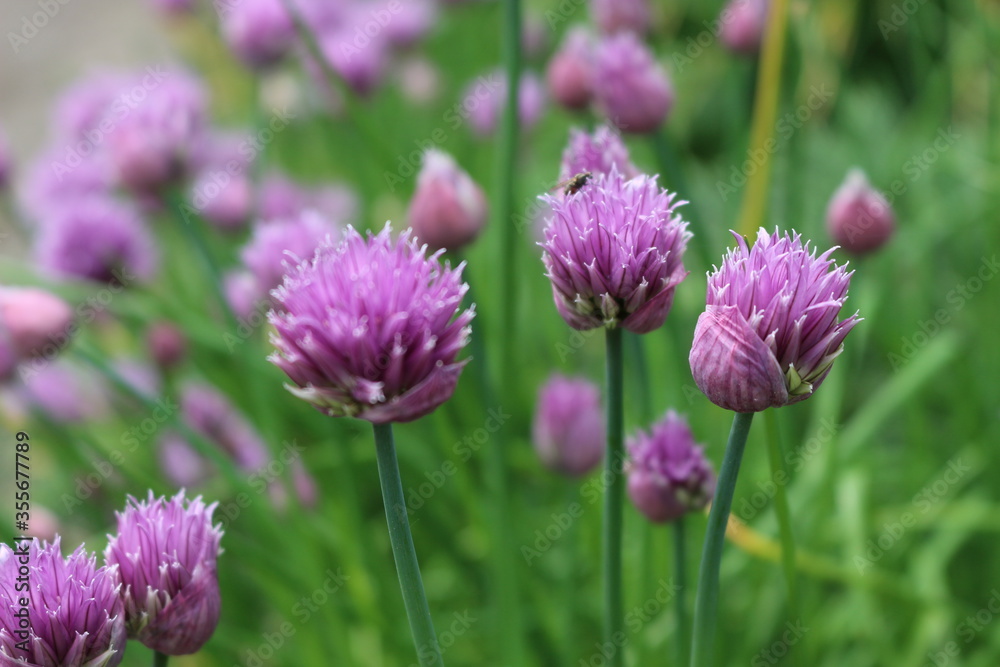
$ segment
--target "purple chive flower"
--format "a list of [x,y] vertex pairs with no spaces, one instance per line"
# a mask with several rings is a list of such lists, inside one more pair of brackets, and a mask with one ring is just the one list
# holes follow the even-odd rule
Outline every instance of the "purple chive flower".
[[186,423],[198,434],[217,446],[234,460],[239,467],[245,470],[256,470],[267,463],[269,458],[268,449],[253,427],[223,394],[211,386],[200,384],[189,384],[183,388],[181,399],[181,413]]
[[696,445],[692,433],[685,420],[670,409],[663,420],[653,425],[649,432],[639,431],[628,443],[629,460],[626,466],[629,496],[637,508],[652,522],[667,522],[676,520],[686,513],[703,509],[711,499],[715,489],[715,477],[711,464],[704,456],[702,447]]
[[251,68],[266,68],[279,62],[290,50],[294,44],[296,35],[294,25],[281,0],[243,0],[239,3],[218,5],[221,31],[226,42],[239,59]]
[[307,186],[297,183],[278,173],[271,173],[264,178],[259,188],[258,217],[263,222],[295,218],[310,208],[324,217],[341,224],[354,220],[358,210],[358,198],[349,186],[335,183],[327,183],[315,186]]
[[826,216],[827,228],[834,242],[852,253],[860,255],[875,251],[884,245],[892,236],[896,226],[893,212],[886,198],[870,185],[864,172],[859,169],[852,169],[844,181],[834,194],[829,203]]
[[591,14],[595,22],[604,34],[611,35],[623,30],[641,34],[647,30],[650,22],[650,11],[648,0],[591,0],[590,5]]
[[767,21],[768,8],[769,4],[768,0],[731,0],[721,12],[719,33],[722,41],[726,48],[735,53],[750,55],[758,52],[760,46]]
[[[77,80],[64,91],[56,102],[53,124],[57,131],[57,136],[66,140],[66,147],[68,151],[75,149],[79,153],[89,153],[106,139],[107,130],[114,126],[106,122],[104,130],[100,129],[101,122],[107,119],[114,104],[119,101],[117,109],[119,115],[129,109],[128,102],[132,100],[122,96],[134,82],[131,77],[121,72],[101,71]],[[87,151],[80,141],[90,145]]]
[[27,358],[46,355],[59,349],[68,342],[73,331],[73,311],[65,301],[46,290],[29,287],[0,287],[0,332],[7,337],[18,357]]
[[590,172],[592,176],[610,173],[613,167],[628,180],[638,176],[640,172],[631,161],[628,150],[617,133],[607,125],[601,125],[591,134],[579,129],[571,129],[569,142],[563,153],[559,179],[563,181],[581,173]]
[[66,149],[49,148],[28,165],[23,184],[18,193],[19,201],[27,218],[42,225],[71,201],[97,196],[109,198],[115,182],[103,155],[91,153],[86,156],[67,155]]
[[[329,32],[321,33],[318,37],[320,50],[329,65],[356,94],[365,97],[371,95],[384,80],[389,68],[389,44],[386,35],[380,31],[369,37],[360,33],[360,26],[345,22]],[[306,69],[321,90],[328,90],[329,84],[324,71],[311,55],[306,55],[303,62]],[[362,36],[367,41],[360,41]]]
[[329,238],[338,238],[340,230],[337,225],[313,211],[307,211],[294,218],[257,226],[254,230],[253,235],[241,253],[242,262],[254,276],[258,298],[265,298],[270,290],[278,286],[289,269],[312,257],[319,246]]
[[595,97],[597,105],[610,122],[623,132],[638,133],[651,132],[660,126],[674,104],[674,93],[672,85],[664,70],[657,64],[648,48],[632,32],[621,32],[601,41],[596,48],[595,63]]
[[830,259],[833,248],[818,256],[798,234],[770,235],[760,228],[756,244],[749,250],[743,237],[733,232],[739,247],[729,250],[721,268],[709,275],[705,312],[699,317],[689,358],[693,379],[704,394],[716,405],[737,412],[755,412],[807,399],[824,380],[837,356],[841,353],[843,340],[859,320],[857,313],[842,321],[837,319],[847,297],[851,273]]
[[532,431],[534,446],[541,460],[547,467],[565,474],[577,476],[586,474],[602,461],[605,445],[605,426],[599,388],[590,381],[580,378],[567,378],[560,375],[553,375],[540,390]]
[[207,153],[203,158],[203,163],[194,178],[189,197],[191,203],[200,215],[221,230],[226,231],[241,230],[249,222],[254,206],[254,185],[251,178],[251,160],[246,151],[246,135],[226,133],[209,140]]
[[[507,82],[504,73],[499,72],[487,78],[491,81],[500,81],[491,87],[487,86],[483,94],[483,77],[470,84],[463,95],[463,108],[468,110],[470,124],[474,132],[481,137],[491,136],[496,128],[506,101]],[[544,109],[545,101],[544,85],[535,73],[528,71],[521,75],[518,92],[518,113],[520,125],[526,130],[530,130],[538,121]]]
[[553,209],[546,226],[543,258],[552,286],[557,310],[571,327],[582,330],[605,326],[610,328],[620,326],[635,333],[646,333],[662,326],[672,304],[674,288],[688,275],[681,260],[691,235],[676,209],[682,202],[675,202],[676,195],[659,188],[654,177],[642,175],[628,181],[613,167],[611,173],[594,177],[576,193],[564,198],[548,195],[542,197]]
[[455,250],[472,242],[486,225],[488,214],[487,202],[483,191],[450,155],[438,150],[430,149],[424,155],[423,166],[417,178],[416,190],[409,206],[408,221],[417,239],[435,249]]
[[[114,667],[121,663],[126,642],[125,617],[118,574],[114,566],[97,568],[95,558],[81,546],[65,559],[61,556],[58,536],[52,543],[40,543],[36,538],[27,546],[26,553],[15,551],[5,544],[0,544],[0,664],[4,667]],[[28,629],[17,615],[22,597],[27,599]],[[26,571],[31,591],[21,591],[18,580]]]
[[144,195],[157,193],[161,188],[177,181],[187,174],[205,133],[207,97],[199,81],[182,72],[154,72],[136,76],[131,90],[127,92],[130,108],[118,121],[106,138],[108,155],[113,171],[122,185],[136,193]]
[[574,26],[566,33],[558,51],[550,59],[546,72],[546,79],[550,93],[554,99],[568,109],[573,110],[585,109],[591,102],[593,91],[593,49],[589,30],[582,26]]
[[107,400],[106,386],[100,379],[81,368],[61,362],[42,365],[35,372],[26,373],[23,379],[23,395],[29,404],[41,410],[47,418],[66,424],[100,419],[106,416],[110,410]]
[[280,307],[268,314],[275,331],[270,338],[277,351],[268,358],[288,375],[295,385],[287,388],[330,416],[352,416],[378,423],[410,421],[431,412],[452,395],[465,362],[455,359],[469,339],[474,309],[461,311],[461,302],[469,286],[460,280],[464,264],[454,269],[439,262],[440,252],[430,255],[405,231],[394,241],[388,223],[381,233],[365,238],[350,227],[339,245],[323,245],[312,261],[301,264],[274,293]]
[[121,578],[128,635],[151,649],[167,655],[184,655],[198,652],[211,636],[219,621],[221,602],[216,569],[217,556],[221,553],[222,528],[212,525],[212,515],[217,503],[206,506],[200,498],[186,499],[183,490],[171,499],[153,497],[152,491],[144,503],[130,496],[125,511],[117,514],[118,533],[111,537],[104,555],[108,565],[117,566]]
[[354,21],[361,30],[355,29],[359,34],[363,32],[367,24],[373,21],[378,26],[380,17],[390,17],[384,23],[383,31],[389,43],[396,48],[408,48],[414,45],[424,37],[434,25],[437,19],[436,3],[431,0],[409,0],[402,2],[391,0],[379,0],[378,2],[361,4],[362,12],[360,18]]
[[43,224],[35,246],[36,259],[42,268],[59,277],[76,278],[127,286],[137,281],[145,281],[151,278],[156,268],[156,258],[152,239],[144,223],[134,209],[129,206],[106,197],[93,196],[66,203]]

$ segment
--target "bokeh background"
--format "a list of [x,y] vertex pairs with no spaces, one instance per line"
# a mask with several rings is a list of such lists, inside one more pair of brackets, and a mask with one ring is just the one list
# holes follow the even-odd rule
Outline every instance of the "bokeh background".
[[[786,484],[798,550],[799,601],[791,607],[780,565],[765,419],[753,427],[732,511],[748,528],[732,536],[723,561],[718,661],[727,665],[997,665],[1000,661],[1000,459],[998,448],[1000,169],[1000,10],[992,1],[792,1],[778,117],[799,115],[788,134],[778,126],[765,226],[796,230],[826,248],[825,210],[850,167],[863,167],[875,187],[891,195],[899,229],[890,243],[871,257],[849,258],[855,271],[849,305],[864,317],[817,396],[773,415],[792,481]],[[5,388],[4,443],[20,428],[31,433],[34,507],[47,507],[65,542],[102,550],[126,494],[173,493],[158,461],[159,442],[179,418],[175,392],[186,382],[210,383],[226,394],[268,445],[269,467],[254,476],[218,458],[219,473],[193,490],[216,502],[227,530],[220,565],[224,610],[218,633],[199,655],[174,660],[175,665],[408,665],[415,662],[393,570],[368,423],[327,419],[282,389],[283,375],[267,363],[266,326],[237,337],[214,306],[198,256],[167,222],[153,221],[164,268],[153,286],[118,294],[63,356],[83,378],[76,392],[108,404],[98,417],[79,421],[54,420],[12,386]],[[514,221],[520,229],[514,265],[501,261],[497,221],[463,255],[478,310],[472,360],[452,401],[427,418],[397,428],[397,442],[418,553],[447,664],[598,665],[600,661],[599,475],[569,480],[543,468],[530,445],[530,424],[538,387],[554,370],[602,379],[602,338],[570,331],[553,307],[535,241],[536,196],[554,187],[569,127],[590,127],[599,119],[567,113],[550,101],[538,125],[523,132],[518,147]],[[500,2],[443,3],[425,40],[397,61],[386,81],[361,108],[390,154],[368,147],[348,114],[329,115],[315,86],[294,59],[261,80],[240,65],[221,42],[208,2],[193,15],[165,16],[149,3],[69,0],[25,46],[0,46],[0,121],[12,147],[16,182],[5,196],[0,282],[44,285],[78,304],[98,289],[41,276],[31,259],[32,227],[14,225],[21,167],[45,146],[53,101],[74,79],[101,68],[134,69],[153,63],[182,64],[204,77],[217,125],[240,130],[285,104],[296,111],[294,121],[267,145],[260,161],[307,183],[342,182],[358,194],[357,227],[378,229],[389,218],[401,226],[416,181],[410,173],[390,189],[387,179],[440,128],[441,144],[493,197],[499,142],[448,120],[466,84],[500,64]],[[634,162],[691,203],[684,209],[696,236],[685,262],[690,271],[664,329],[645,336],[644,362],[628,347],[626,429],[631,432],[672,407],[684,412],[711,459],[720,461],[730,417],[695,390],[686,361],[695,321],[704,304],[705,274],[731,244],[744,193],[738,174],[747,160],[757,62],[725,51],[710,30],[722,4],[655,0],[648,41],[673,79],[677,104],[660,133],[626,138]],[[657,595],[673,573],[670,532],[626,508],[626,609],[634,613],[626,648],[629,665],[673,664],[674,616]],[[185,329],[190,348],[183,366],[143,400],[113,383],[111,368],[122,360],[149,364],[143,338],[150,323],[166,317]],[[528,2],[524,12],[538,46],[525,55],[525,68],[541,73],[568,26],[589,21],[586,2]],[[401,63],[418,58],[432,65],[437,84],[425,100],[413,100],[400,81]],[[497,283],[505,270],[519,275],[514,321],[503,321]],[[209,241],[222,266],[235,266],[245,235],[214,235]],[[0,4],[2,32],[18,31],[35,2]],[[696,572],[705,518],[688,518],[687,572]],[[294,459],[316,480],[315,506],[297,498]],[[518,611],[512,618],[500,610],[497,576],[504,571]],[[508,336],[517,347],[516,368],[500,369],[496,348]],[[149,664],[150,653],[130,644],[123,665]],[[511,373],[510,392],[498,396],[489,384],[501,371]],[[4,460],[0,497],[11,498],[12,467]],[[260,484],[261,477],[287,488],[282,502]],[[494,502],[503,479],[509,504]]]

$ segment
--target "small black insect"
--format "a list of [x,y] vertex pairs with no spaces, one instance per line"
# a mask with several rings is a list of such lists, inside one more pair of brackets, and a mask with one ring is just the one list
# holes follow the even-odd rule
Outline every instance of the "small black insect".
[[581,172],[570,178],[557,184],[553,189],[562,188],[565,196],[568,196],[577,193],[589,181],[593,173],[589,172]]

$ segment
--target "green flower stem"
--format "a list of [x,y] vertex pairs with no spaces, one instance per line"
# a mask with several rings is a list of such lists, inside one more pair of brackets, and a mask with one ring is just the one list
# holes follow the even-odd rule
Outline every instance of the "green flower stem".
[[733,422],[718,480],[714,499],[711,507],[701,561],[694,619],[691,667],[711,667],[713,662],[719,587],[719,574],[723,545],[738,473],[754,413],[736,413]]
[[688,634],[686,608],[687,589],[686,582],[686,553],[685,520],[683,516],[673,521],[674,575],[674,585],[678,587],[678,591],[675,597],[675,613],[676,629],[674,641],[676,652],[676,665],[684,665],[687,659],[685,650]]
[[[603,641],[615,646],[622,646],[624,619],[622,592],[622,543],[624,478],[622,472],[624,454],[623,447],[623,387],[622,330],[618,327],[606,329],[607,358],[606,362],[607,400],[607,447],[605,459],[606,477],[609,481],[605,492],[603,534],[604,596],[604,632]],[[617,650],[609,660],[609,667],[621,667],[624,663],[622,650]]]
[[772,480],[776,488],[775,507],[779,526],[781,549],[781,560],[788,589],[789,610],[792,618],[799,618],[796,564],[796,548],[792,528],[786,490],[788,475],[783,464],[780,436],[775,411],[770,409],[764,413]]
[[166,667],[168,663],[169,656],[165,654],[155,651],[154,654],[153,667]]
[[395,449],[391,424],[374,424],[374,431],[378,469],[393,555],[412,635],[417,652],[419,664],[423,667],[444,666],[425,594],[408,520],[406,506]]

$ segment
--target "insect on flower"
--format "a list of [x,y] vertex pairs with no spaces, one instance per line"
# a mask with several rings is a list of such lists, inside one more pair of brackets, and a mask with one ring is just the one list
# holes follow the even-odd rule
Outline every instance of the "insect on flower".
[[592,176],[592,172],[586,171],[577,174],[557,184],[549,191],[553,191],[561,188],[565,197],[579,192],[585,186]]

